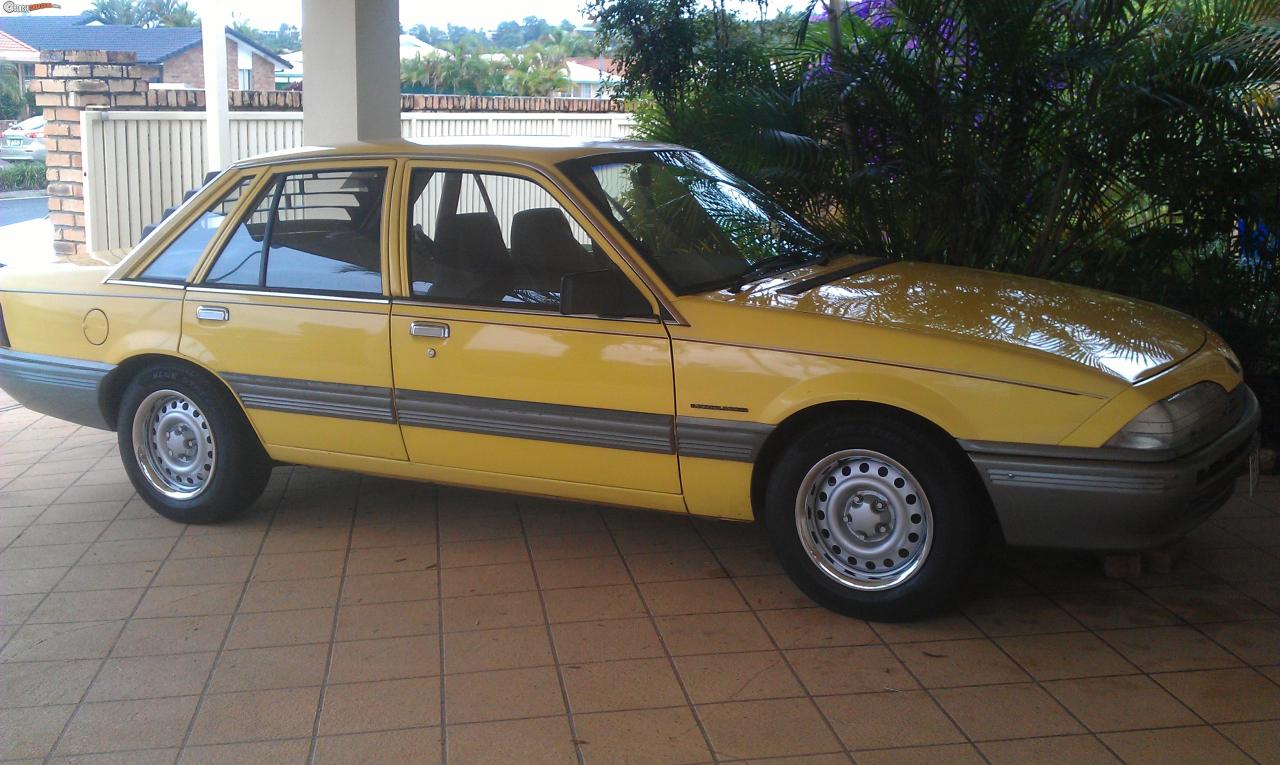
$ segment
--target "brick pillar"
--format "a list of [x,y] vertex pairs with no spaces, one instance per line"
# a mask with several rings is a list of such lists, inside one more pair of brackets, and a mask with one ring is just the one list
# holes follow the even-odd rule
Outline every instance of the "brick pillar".
[[44,51],[28,85],[46,119],[47,172],[50,218],[53,225],[55,254],[64,256],[86,253],[83,176],[81,158],[80,114],[84,109],[145,106],[149,78],[158,77],[158,67],[136,64],[136,54],[98,51]]

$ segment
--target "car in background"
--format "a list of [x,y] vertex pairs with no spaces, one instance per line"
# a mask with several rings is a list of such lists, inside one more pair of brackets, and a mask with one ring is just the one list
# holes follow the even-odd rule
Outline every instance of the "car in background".
[[0,160],[9,161],[29,161],[44,162],[47,152],[45,141],[45,118],[41,115],[28,118],[11,126],[0,134]]

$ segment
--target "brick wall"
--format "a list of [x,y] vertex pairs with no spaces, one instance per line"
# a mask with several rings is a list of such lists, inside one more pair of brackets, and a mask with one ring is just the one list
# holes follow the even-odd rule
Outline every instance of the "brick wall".
[[275,91],[275,64],[270,60],[256,54],[253,57],[252,90],[257,91]]
[[134,53],[91,51],[44,51],[28,86],[46,119],[47,174],[50,218],[54,233],[54,252],[62,256],[74,256],[85,252],[84,198],[80,135],[80,112],[87,108],[136,108],[146,106],[147,81],[160,77],[158,67],[137,64]]
[[227,74],[227,86],[229,90],[234,90],[239,89],[238,64],[238,44],[228,39],[226,44]]
[[[203,89],[204,83],[203,44],[199,44],[163,61],[163,83],[182,83],[193,89]],[[252,57],[253,63],[252,87],[254,91],[261,90],[270,91],[275,89],[274,78],[274,62],[254,53]],[[227,72],[228,88],[235,91],[239,87],[238,64],[238,44],[231,40],[227,40]]]
[[197,45],[165,60],[163,67],[163,83],[180,83],[192,88],[202,88],[204,84],[203,61],[202,46]]

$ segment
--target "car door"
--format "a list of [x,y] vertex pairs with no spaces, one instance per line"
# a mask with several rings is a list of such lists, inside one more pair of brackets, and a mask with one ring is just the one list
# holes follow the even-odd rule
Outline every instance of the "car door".
[[[396,406],[410,460],[424,464],[564,482],[675,494],[680,490],[672,436],[674,401],[670,341],[653,302],[624,264],[585,227],[590,224],[555,186],[532,170],[507,165],[410,163],[401,191],[404,231],[403,271],[392,307],[391,340]],[[559,295],[564,275],[585,272],[617,274],[650,316],[627,318],[561,314]]]
[[185,297],[180,352],[218,373],[236,391],[261,439],[278,454],[287,448],[405,460],[406,455],[392,409],[388,326],[390,306],[386,288],[386,241],[395,163],[387,159],[341,163],[309,163],[284,166],[258,180],[237,224],[220,233],[211,257],[198,269]]

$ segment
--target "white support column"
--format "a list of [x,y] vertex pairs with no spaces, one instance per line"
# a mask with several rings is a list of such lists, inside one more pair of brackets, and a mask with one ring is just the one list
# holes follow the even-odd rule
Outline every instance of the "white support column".
[[208,171],[223,170],[231,161],[228,94],[226,18],[226,9],[220,0],[207,0],[200,5],[199,12],[202,28],[202,36],[204,72]]
[[304,141],[309,145],[330,145],[352,142],[400,138],[398,0],[302,0],[302,31],[305,74],[303,87]]

